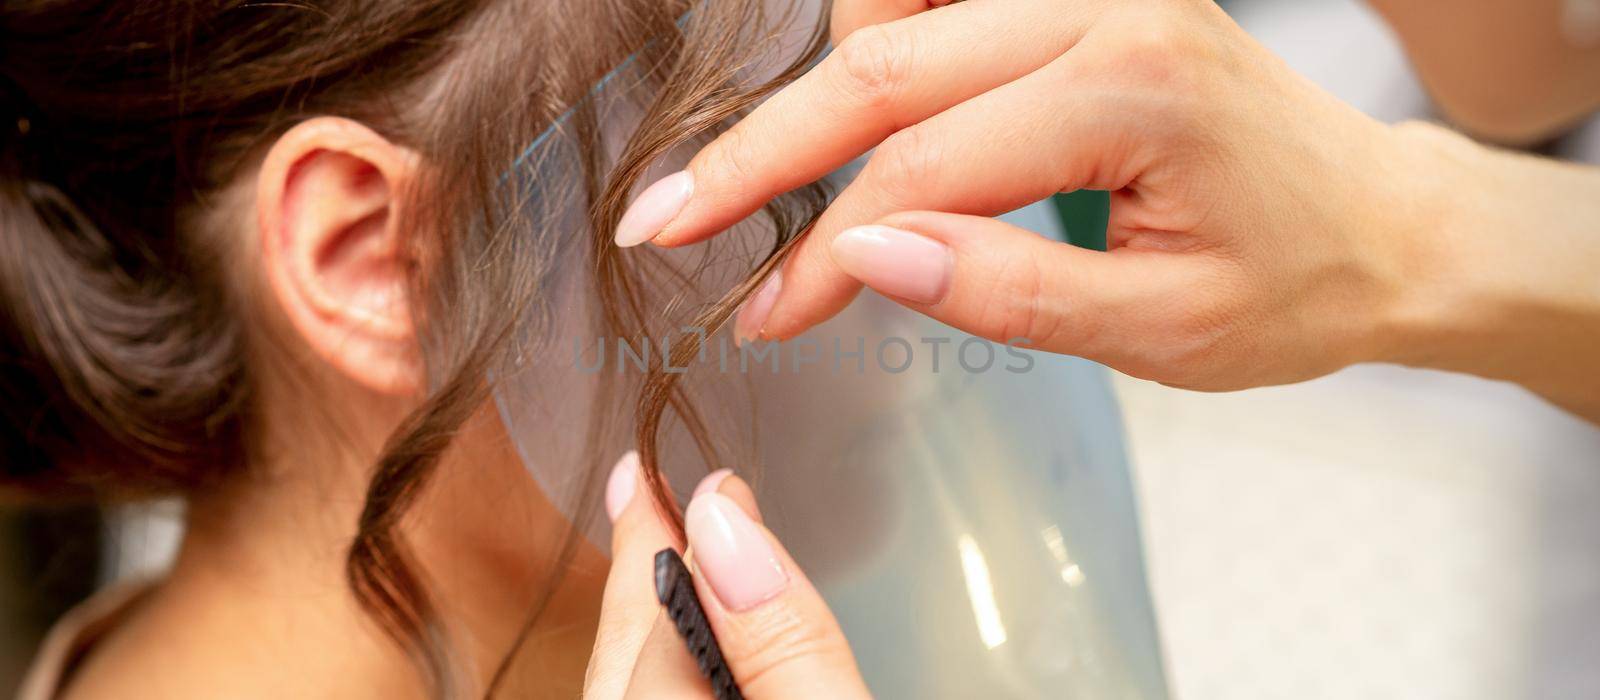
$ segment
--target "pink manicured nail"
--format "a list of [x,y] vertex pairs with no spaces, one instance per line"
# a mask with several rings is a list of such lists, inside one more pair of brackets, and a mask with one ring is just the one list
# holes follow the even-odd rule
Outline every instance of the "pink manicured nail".
[[741,344],[758,340],[782,287],[781,271],[774,270],[758,291],[745,304],[738,313],[735,323],[735,342]]
[[847,229],[834,239],[831,245],[832,258],[849,274],[880,293],[924,304],[933,304],[942,301],[949,287],[953,261],[948,247],[937,241],[911,232],[880,225],[869,225]]
[[704,478],[697,486],[692,494],[691,499],[707,493],[715,493],[720,485],[726,478],[732,474],[732,470],[724,468],[711,473]]
[[651,185],[643,191],[624,214],[618,224],[614,241],[619,247],[631,247],[653,239],[680,213],[693,192],[693,176],[687,171],[680,171],[665,177]]
[[763,532],[732,500],[718,493],[708,493],[693,498],[686,514],[686,534],[697,565],[726,609],[737,612],[750,609],[777,596],[787,586],[788,576]]
[[615,465],[608,479],[605,500],[609,518],[615,522],[632,498],[637,478],[637,474],[641,467],[640,458],[636,451],[628,451]]

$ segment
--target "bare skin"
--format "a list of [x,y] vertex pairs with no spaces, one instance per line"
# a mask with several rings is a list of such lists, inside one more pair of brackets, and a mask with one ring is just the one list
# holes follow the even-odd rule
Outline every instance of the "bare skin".
[[[707,477],[696,489],[686,509],[687,560],[698,596],[730,672],[744,696],[753,700],[806,700],[812,698],[871,698],[842,631],[824,601],[773,533],[765,528],[751,488],[737,476],[720,471]],[[681,638],[656,601],[652,572],[653,553],[677,544],[650,500],[636,488],[637,456],[630,453],[614,467],[608,494],[608,511],[613,523],[612,551],[618,559],[607,582],[600,628],[582,697],[588,700],[711,698],[710,687],[692,661]]]
[[1368,0],[1399,35],[1415,67],[1434,98],[1452,122],[1473,135],[1500,143],[1526,145],[1543,139],[1591,114],[1600,103],[1600,19],[1565,16],[1563,0],[1457,0],[1443,12],[1439,3],[1426,0]]
[[[984,23],[1028,3],[969,3],[947,26],[894,22],[949,3],[925,0],[843,0],[835,5],[836,40],[858,28],[890,23],[867,41],[857,40],[713,145],[688,168],[693,185],[682,212],[663,214],[660,196],[641,220],[663,222],[664,231],[619,231],[619,244],[683,245],[712,235],[747,206],[879,146],[862,184],[853,185],[812,232],[783,274],[800,276],[752,299],[738,330],[743,335],[783,338],[833,314],[863,283],[950,324],[996,339],[1046,338],[1042,348],[1115,359],[1168,381],[1215,389],[1305,379],[1356,361],[1380,360],[1465,371],[1519,382],[1584,416],[1600,420],[1594,347],[1600,346],[1600,172],[1487,149],[1438,127],[1376,125],[1292,75],[1214,14],[1198,13],[1213,34],[1180,23],[1151,31],[1147,14],[1113,31],[1081,73],[1053,76],[1086,94],[1071,116],[1086,117],[1088,127],[1051,120],[1049,83],[982,87],[982,78],[960,72],[974,65],[1002,76],[1047,70],[1026,63],[1028,43],[991,63],[978,54],[1005,22]],[[749,698],[860,697],[865,691],[831,616],[779,545],[764,532],[796,579],[793,590],[751,610],[729,614],[717,585],[717,570],[696,568],[696,584],[734,673]],[[659,615],[652,616],[645,554],[671,542],[649,509],[626,500],[613,514],[618,562],[610,581],[586,697],[708,697],[676,637]],[[896,208],[996,213],[1069,185],[1118,189],[1121,218],[1112,222],[1116,261],[1042,240],[986,218]],[[853,270],[836,242],[851,225],[875,221],[942,245],[946,278],[939,287],[906,262],[920,243]],[[1554,99],[1497,121],[1469,122],[1524,136],[1561,121],[1573,103]],[[760,522],[753,498],[736,476],[697,491],[690,520],[707,489],[737,504]],[[1465,23],[1482,29],[1513,5],[1490,0]],[[1064,4],[1034,4],[1043,14],[1012,17],[1047,23],[1070,13]],[[1202,133],[1190,140],[1158,130],[1165,120]],[[1362,177],[1327,177],[1341,168],[1361,168]],[[708,551],[691,524],[690,551]],[[967,99],[938,93],[964,87],[977,96]],[[1519,64],[1536,74],[1551,66],[1537,60]],[[1139,140],[1148,139],[1169,151],[1153,154]],[[1281,110],[1287,102],[1296,121],[1285,125]],[[1507,231],[1538,230],[1538,241]]]
[[[101,643],[70,687],[69,698],[424,697],[411,662],[398,653],[355,603],[344,577],[344,556],[360,502],[361,491],[328,489],[328,477],[305,470],[269,485],[240,485],[240,490],[195,504],[178,565],[129,619]],[[537,564],[554,554],[553,536],[566,525],[520,471],[488,471],[464,454],[444,471],[463,478],[445,478],[413,516],[417,554],[427,565],[442,612],[453,623],[461,652],[483,670],[492,670],[510,646],[523,615],[547,582]],[[538,674],[513,677],[506,689],[517,697],[573,697],[581,685],[599,609],[599,592],[609,562],[589,548],[563,580],[544,633],[522,650],[523,668]],[[497,427],[482,421],[466,435],[504,444]],[[486,510],[484,494],[493,494],[498,507]]]
[[[619,244],[689,245],[715,235],[771,197],[875,149],[861,176],[844,190],[781,268],[781,280],[746,308],[740,321],[746,335],[785,340],[834,316],[866,285],[920,312],[979,336],[1093,359],[1129,374],[1189,389],[1219,391],[1307,380],[1358,362],[1400,362],[1516,382],[1593,421],[1600,416],[1600,311],[1600,231],[1600,171],[1496,151],[1424,124],[1385,125],[1366,117],[1295,74],[1210,3],[1197,0],[966,2],[933,9],[923,2],[863,1],[843,4],[835,16],[881,23],[835,27],[844,40],[827,60],[700,152],[687,167],[690,195],[670,212],[662,198],[640,202],[659,209],[640,221],[666,222],[654,231],[619,231]],[[1114,192],[1107,254],[1074,249],[985,218],[1080,187]],[[1596,94],[1554,87],[1542,105],[1503,119],[1462,100],[1456,110],[1505,135],[1524,137],[1592,108]],[[1514,81],[1547,74],[1562,85],[1594,75],[1594,58],[1551,51],[1517,64],[1525,69],[1482,76]],[[1463,45],[1422,40],[1423,27],[1407,22],[1429,65],[1449,61]],[[1481,35],[1508,5],[1486,1],[1472,4],[1482,17],[1460,21]],[[1438,74],[1429,83],[1447,86],[1460,78]],[[1393,3],[1397,19],[1421,11]]]
[[[866,283],[935,318],[991,338],[1027,337],[1039,348],[1088,356],[1136,375],[1196,389],[1217,390],[1304,380],[1362,360],[1403,362],[1518,382],[1589,419],[1600,414],[1600,233],[1600,173],[1488,149],[1430,125],[1378,125],[1289,72],[1206,1],[1071,2],[972,0],[931,13],[929,0],[841,0],[835,7],[838,38],[875,25],[693,160],[694,196],[653,238],[661,246],[703,241],[777,194],[878,146],[867,175],[841,197],[786,266],[780,295],[752,326],[761,337],[786,338],[833,315]],[[410,310],[395,285],[407,261],[395,257],[392,198],[418,165],[414,155],[345,120],[321,118],[290,131],[211,213],[232,225],[242,296],[261,319],[257,340],[264,369],[261,461],[246,478],[191,503],[188,534],[175,570],[91,655],[66,692],[71,698],[421,697],[413,670],[357,607],[344,580],[344,559],[372,460],[423,386]],[[651,601],[645,556],[671,540],[643,499],[627,499],[615,514],[620,567],[585,549],[569,571],[541,569],[566,523],[523,472],[487,408],[457,442],[408,527],[474,682],[484,683],[543,584],[562,576],[550,632],[530,643],[510,696],[705,697],[705,690]],[[739,610],[723,609],[717,581],[695,581],[749,697],[859,696],[865,692],[836,623],[761,521],[747,487],[732,477],[711,490],[746,513],[787,571],[789,585],[770,599]],[[982,217],[1080,186],[1116,191],[1111,254],[1064,248]],[[947,252],[942,286],[882,277],[835,243],[847,230],[871,223],[906,232]],[[1564,77],[1535,111],[1473,119],[1472,99],[1457,100],[1451,112],[1483,132],[1522,141],[1594,105]],[[1455,78],[1430,72],[1463,45],[1418,39],[1417,3],[1381,2],[1441,97]],[[1592,56],[1576,64],[1547,57],[1519,65],[1592,69]],[[1480,1],[1485,18],[1515,3]]]
[[[259,377],[257,457],[234,481],[190,500],[186,534],[176,566],[74,673],[66,693],[71,698],[425,697],[417,671],[359,607],[345,578],[345,562],[372,469],[385,441],[419,400],[422,375],[400,270],[408,264],[394,244],[399,218],[394,197],[419,164],[415,156],[352,121],[324,117],[305,122],[280,138],[256,169],[222,194],[210,216],[230,238],[221,244],[238,272],[236,294],[255,323],[251,341]],[[518,657],[521,671],[503,689],[517,697],[571,697],[581,690],[609,561],[593,547],[582,546],[568,569],[550,569],[569,524],[525,472],[492,406],[486,406],[454,441],[423,497],[407,515],[405,535],[413,545],[464,671],[465,697],[479,692],[508,650],[538,595],[560,578],[551,611]]]

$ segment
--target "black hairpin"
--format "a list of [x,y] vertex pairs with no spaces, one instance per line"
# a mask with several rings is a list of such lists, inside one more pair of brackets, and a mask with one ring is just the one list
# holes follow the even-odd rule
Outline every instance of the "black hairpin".
[[680,556],[674,549],[666,548],[655,554],[655,585],[657,596],[703,675],[709,680],[715,700],[744,700],[725,661],[699,601],[691,576]]

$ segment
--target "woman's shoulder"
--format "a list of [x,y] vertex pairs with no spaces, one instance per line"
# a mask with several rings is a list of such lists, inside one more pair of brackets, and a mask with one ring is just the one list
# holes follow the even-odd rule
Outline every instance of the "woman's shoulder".
[[55,624],[38,653],[19,695],[20,700],[137,700],[143,698],[176,699],[226,697],[235,698],[266,697],[253,682],[262,680],[262,673],[251,668],[256,654],[249,635],[239,634],[238,615],[192,605],[195,597],[171,591],[171,582],[150,580],[110,585],[70,611]]
[[100,591],[71,610],[52,627],[41,645],[19,690],[18,700],[52,700],[63,696],[69,681],[86,660],[97,642],[118,626],[149,594],[154,587],[153,581],[134,581],[114,584]]
[[409,668],[403,653],[386,645],[380,633],[365,628],[358,612],[344,611],[346,595],[316,594],[241,583],[239,579],[170,575],[166,580],[113,586],[91,598],[58,621],[40,651],[18,697],[22,700],[115,700],[306,697],[413,697],[414,679],[392,670]]

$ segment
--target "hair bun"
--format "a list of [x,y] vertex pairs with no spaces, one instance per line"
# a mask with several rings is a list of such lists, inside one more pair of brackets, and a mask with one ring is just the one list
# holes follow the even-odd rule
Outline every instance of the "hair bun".
[[214,316],[179,276],[117,248],[59,188],[13,172],[0,179],[0,490],[36,495],[72,497],[126,493],[182,491],[220,474],[240,450],[235,390],[241,381],[234,325]]

